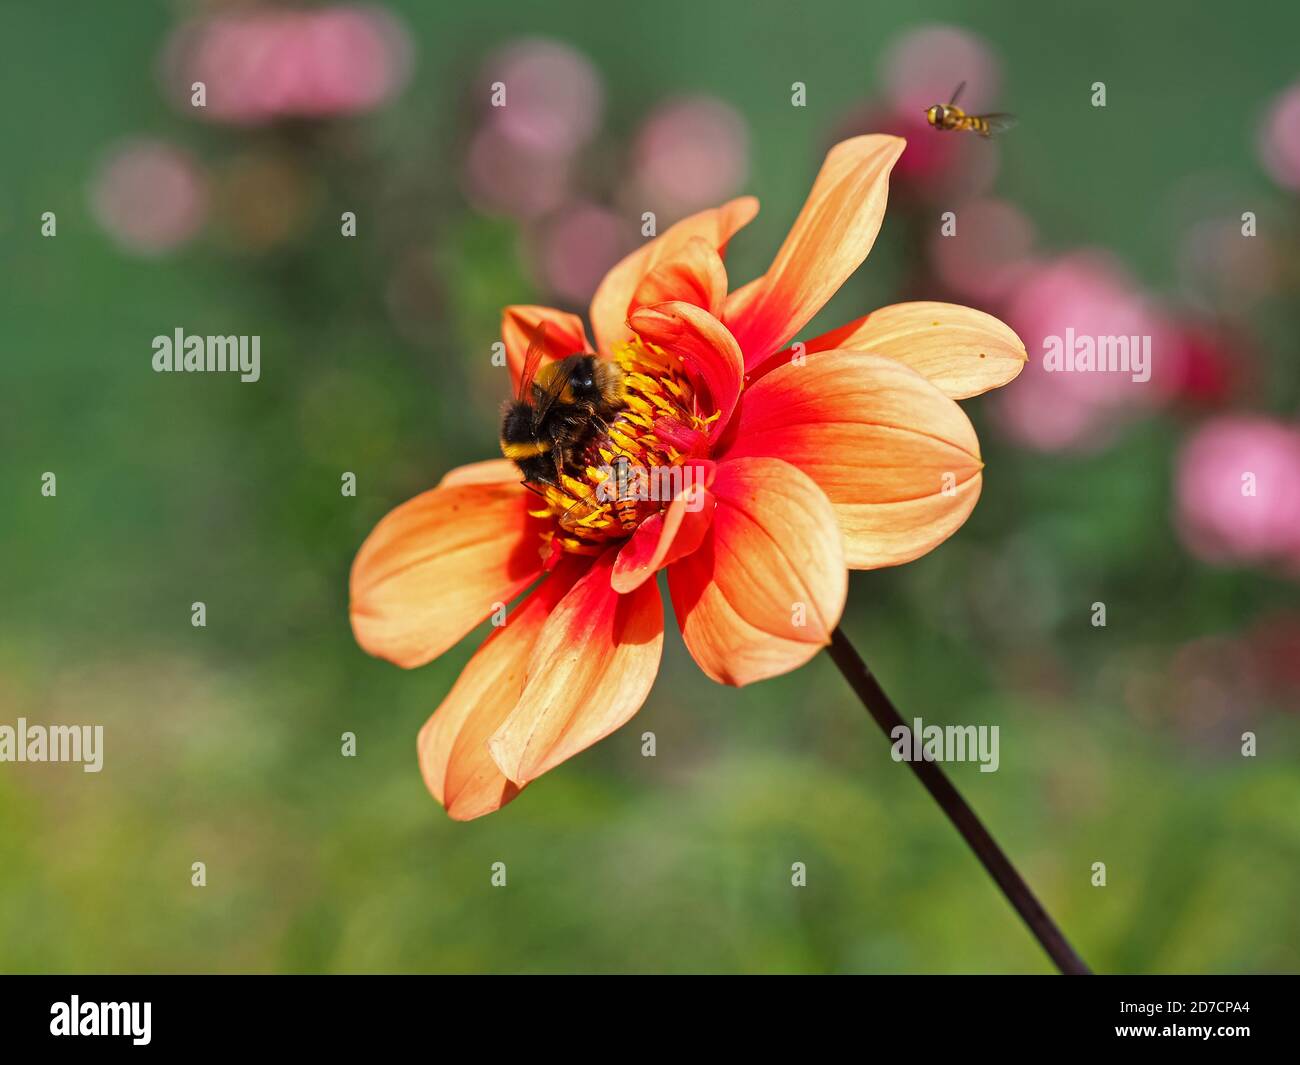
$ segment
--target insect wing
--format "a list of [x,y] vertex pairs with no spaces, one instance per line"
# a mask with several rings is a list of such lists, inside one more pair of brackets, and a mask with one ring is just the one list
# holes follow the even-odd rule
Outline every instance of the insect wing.
[[1003,132],[1013,127],[1018,122],[1014,115],[1007,113],[991,113],[979,116],[987,124],[989,133],[991,135]]
[[529,403],[533,380],[547,351],[546,322],[540,322],[526,352],[517,398],[520,402]]
[[534,432],[538,429],[547,413],[565,389],[577,368],[576,363],[568,360],[553,364],[553,371],[543,387],[541,395],[536,397],[533,404],[533,423]]
[[580,524],[582,520],[592,515],[605,510],[605,504],[599,503],[590,499],[579,498],[559,517],[559,525],[567,531],[572,531]]
[[966,86],[967,82],[963,80],[955,89],[952,94],[949,105],[955,105],[958,99]]

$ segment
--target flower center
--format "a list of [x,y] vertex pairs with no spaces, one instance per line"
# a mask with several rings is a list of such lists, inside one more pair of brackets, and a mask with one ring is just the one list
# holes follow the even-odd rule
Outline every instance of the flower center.
[[629,537],[644,518],[660,510],[691,484],[686,462],[707,452],[707,426],[717,415],[706,417],[698,409],[696,392],[684,371],[680,359],[635,337],[614,349],[613,359],[623,372],[623,409],[588,444],[581,474],[563,473],[559,485],[544,485],[536,488],[544,506],[531,512],[536,517],[554,519],[546,537],[571,554],[598,554],[613,540]]

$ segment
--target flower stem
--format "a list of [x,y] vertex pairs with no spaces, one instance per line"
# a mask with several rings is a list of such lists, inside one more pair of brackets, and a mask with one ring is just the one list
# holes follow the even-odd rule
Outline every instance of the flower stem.
[[[1086,974],[1090,971],[973,811],[935,762],[924,759],[908,761],[910,767],[974,852],[1008,900],[1061,972],[1065,974]],[[887,737],[899,726],[911,730],[842,630],[836,627],[827,652]]]

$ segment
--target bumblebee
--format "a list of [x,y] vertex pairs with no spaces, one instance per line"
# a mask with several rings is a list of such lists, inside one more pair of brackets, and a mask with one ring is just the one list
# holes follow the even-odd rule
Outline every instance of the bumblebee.
[[504,456],[516,464],[526,484],[561,486],[562,473],[576,474],[582,471],[589,448],[607,432],[611,421],[624,406],[624,378],[617,364],[588,353],[577,353],[541,366],[546,347],[544,325],[529,346],[517,396],[504,406],[499,443]]
[[953,93],[949,103],[933,105],[925,111],[928,123],[937,130],[972,131],[986,138],[995,133],[1003,132],[1015,124],[1014,116],[1004,113],[991,113],[979,115],[968,114],[955,104],[967,84],[963,81]]

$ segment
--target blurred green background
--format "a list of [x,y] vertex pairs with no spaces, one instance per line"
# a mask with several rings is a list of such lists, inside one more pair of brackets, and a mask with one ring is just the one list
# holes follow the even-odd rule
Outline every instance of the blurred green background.
[[[736,692],[700,674],[670,624],[661,677],[632,724],[539,782],[503,811],[469,825],[450,822],[420,782],[414,739],[482,635],[413,674],[364,656],[347,626],[347,568],[373,522],[457,464],[492,455],[505,378],[488,363],[501,305],[554,299],[518,252],[519,222],[471,207],[460,178],[479,65],[503,43],[543,35],[585,54],[604,83],[605,113],[582,166],[594,189],[612,188],[629,133],[661,99],[707,93],[734,108],[748,128],[748,178],[764,209],[728,256],[735,283],[759,273],[786,231],[840,122],[877,91],[884,45],[920,23],[910,3],[605,3],[387,4],[407,33],[412,76],[379,107],[354,117],[244,127],[196,120],[168,103],[155,70],[166,39],[191,6],[33,2],[0,7],[0,345],[3,605],[0,609],[0,722],[103,723],[106,767],[96,776],[67,765],[0,765],[0,968],[5,971],[1046,972],[1050,965],[952,829],[889,748],[824,655],[797,673]],[[1088,962],[1104,972],[1300,970],[1300,739],[1295,686],[1271,682],[1255,665],[1216,671],[1217,657],[1246,654],[1297,606],[1296,581],[1259,566],[1211,567],[1184,549],[1172,520],[1173,459],[1193,417],[1166,409],[1133,420],[1100,451],[1041,453],[998,432],[988,397],[966,403],[986,452],[985,494],[966,528],[932,555],[898,570],[854,574],[844,626],[907,717],[1001,725],[1001,770],[954,765],[950,773]],[[1043,246],[1111,248],[1154,293],[1178,283],[1167,201],[1188,175],[1210,170],[1254,197],[1264,223],[1295,216],[1254,158],[1260,110],[1295,77],[1296,7],[1109,2],[1079,7],[934,3],[925,17],[979,35],[1002,65],[1001,107],[1018,112],[993,190],[1033,216]],[[202,234],[165,254],[131,254],[96,220],[88,190],[112,145],[139,135],[173,142],[219,177]],[[262,335],[262,381],[151,372],[151,338],[179,326],[193,333]],[[820,320],[829,326],[899,297],[908,229],[891,213],[873,256]],[[1296,411],[1294,310],[1276,300],[1251,312],[1265,377],[1277,387],[1245,404]],[[358,237],[339,237],[343,210],[358,213]],[[1106,110],[1088,105],[1093,81],[1108,83]],[[1259,734],[1259,756],[1241,757],[1242,731]],[[657,733],[658,757],[640,757],[642,731]],[[57,212],[57,238],[40,235],[41,212]],[[190,626],[191,602],[207,603],[207,628]],[[807,107],[791,107],[791,82],[808,83]],[[57,472],[58,497],[41,497],[42,472]],[[357,498],[340,496],[342,472],[357,473]],[[508,864],[508,888],[489,885],[495,861]],[[191,862],[206,862],[208,886],[191,887]],[[357,734],[357,757],[340,757],[342,732]],[[794,861],[807,863],[807,888],[790,886]],[[1089,623],[1095,601],[1107,603],[1107,627]],[[1107,863],[1107,887],[1090,884],[1095,861]]]

